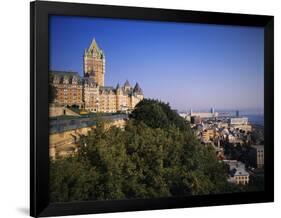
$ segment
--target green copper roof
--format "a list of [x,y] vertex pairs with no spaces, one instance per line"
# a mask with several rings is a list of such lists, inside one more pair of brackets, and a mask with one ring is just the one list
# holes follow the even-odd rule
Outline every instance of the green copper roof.
[[93,53],[97,53],[100,58],[104,58],[104,54],[102,50],[98,45],[95,39],[94,37],[88,49],[85,50],[85,55],[93,55]]

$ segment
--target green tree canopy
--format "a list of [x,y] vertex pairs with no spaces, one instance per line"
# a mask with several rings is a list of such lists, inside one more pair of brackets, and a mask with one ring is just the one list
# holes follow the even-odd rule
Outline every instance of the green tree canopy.
[[131,113],[130,117],[137,121],[141,121],[143,122],[150,127],[155,128],[167,128],[172,125],[174,125],[180,129],[183,130],[190,130],[190,129],[186,120],[178,115],[178,113],[170,108],[169,104],[157,100],[149,99],[144,99],[137,104],[135,110]]
[[209,194],[215,193],[228,192],[232,190],[227,182],[227,170],[224,164],[217,161],[215,152],[213,148],[204,146],[197,140],[186,122],[166,104],[153,100],[141,101],[132,113],[131,118],[124,129],[113,127],[107,127],[101,123],[87,135],[80,138],[78,153],[73,157],[51,161],[51,201],[96,200],[119,199],[148,198],[175,196]]

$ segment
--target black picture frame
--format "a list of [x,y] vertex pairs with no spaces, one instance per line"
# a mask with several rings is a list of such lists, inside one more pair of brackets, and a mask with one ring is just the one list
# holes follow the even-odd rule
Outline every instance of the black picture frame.
[[[49,216],[70,215],[112,212],[147,210],[220,205],[272,202],[274,201],[274,107],[274,16],[253,15],[209,12],[132,7],[98,5],[88,4],[70,3],[35,1],[30,3],[30,103],[30,210],[30,215],[35,217],[42,216]],[[136,19],[157,21],[178,22],[184,22],[231,25],[264,27],[264,78],[265,152],[265,189],[261,192],[252,192],[198,196],[174,197],[168,198],[146,199],[75,202],[63,203],[49,203],[49,146],[49,133],[48,92],[49,50],[49,44],[48,19],[49,15],[82,16],[127,19]]]

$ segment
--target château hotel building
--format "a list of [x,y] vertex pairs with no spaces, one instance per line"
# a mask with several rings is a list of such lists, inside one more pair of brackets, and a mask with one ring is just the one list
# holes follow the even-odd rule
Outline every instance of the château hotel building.
[[91,112],[110,112],[108,113],[123,111],[131,111],[136,105],[136,104],[144,98],[143,92],[138,83],[137,82],[133,88],[127,80],[122,87],[119,83],[116,87],[105,86],[104,82],[105,70],[105,56],[103,51],[99,47],[94,38],[88,49],[85,50],[83,59],[84,65],[83,64],[84,76],[82,77],[76,72],[50,71],[50,84],[56,91],[53,103],[58,106],[66,107],[67,106],[75,106]]

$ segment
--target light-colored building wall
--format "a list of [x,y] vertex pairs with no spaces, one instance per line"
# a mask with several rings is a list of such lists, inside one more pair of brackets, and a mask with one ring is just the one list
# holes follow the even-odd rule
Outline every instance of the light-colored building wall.
[[230,118],[230,124],[233,125],[244,125],[248,124],[248,118],[246,117],[242,117],[238,118]]
[[128,96],[125,94],[124,93],[122,90],[117,90],[116,93],[116,107],[117,111],[124,111],[128,110],[127,100]]
[[245,185],[249,183],[249,174],[245,175],[236,175],[234,176],[235,182],[236,184],[240,184]]
[[205,118],[209,118],[218,117],[218,112],[210,113],[212,112],[191,112],[190,116],[198,116],[204,119]]
[[202,141],[205,142],[209,142],[214,139],[214,138],[218,136],[218,134],[215,129],[207,129],[203,131],[202,134]]
[[132,96],[132,105],[131,106],[133,110],[137,104],[142,100],[143,100],[144,96],[142,95],[134,95],[136,96]]
[[85,110],[93,112],[98,112],[99,104],[99,87],[93,81],[85,80],[83,89],[84,97],[84,106]]
[[81,81],[81,79],[77,73],[71,72],[52,72],[51,77],[51,83],[53,87],[54,87],[56,91],[56,95],[54,100],[54,104],[55,103],[61,106],[68,106],[75,105],[81,108],[83,104],[83,98],[82,94],[83,88]]

